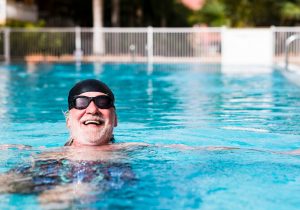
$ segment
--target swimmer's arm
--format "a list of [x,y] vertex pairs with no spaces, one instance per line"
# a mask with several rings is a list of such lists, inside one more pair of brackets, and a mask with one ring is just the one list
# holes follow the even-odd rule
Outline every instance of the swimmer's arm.
[[147,147],[152,145],[150,144],[139,142],[128,142],[126,143],[116,143],[108,145],[100,146],[103,148],[101,149],[108,150],[116,150],[129,149],[139,147]]
[[277,152],[276,153],[284,154],[293,155],[300,155],[300,149],[296,149],[296,150],[289,151]]
[[73,200],[79,199],[88,196],[90,192],[91,192],[97,189],[99,192],[99,188],[96,188],[96,186],[89,183],[71,183],[73,184],[68,184],[56,186],[53,189],[47,190],[43,192],[39,195],[38,199],[41,204],[45,206],[46,205],[58,203],[62,203],[68,206],[72,203]]
[[15,149],[25,149],[23,150],[28,149],[32,149],[32,146],[28,145],[16,144],[0,144],[0,150]]
[[1,174],[0,177],[0,194],[9,193],[13,192],[12,182],[13,176],[10,175],[12,174],[6,173],[5,174]]
[[[167,148],[172,148],[186,150],[207,150],[211,151],[218,150],[230,150],[241,149],[237,147],[215,146],[202,146],[204,147],[198,146],[190,146],[182,144],[173,144],[167,145],[161,144],[157,144],[151,145],[153,144],[135,142],[131,142],[129,143],[123,143],[113,145],[120,149],[124,149],[134,147],[140,147],[138,146],[145,147],[151,147],[151,146]],[[300,153],[300,150],[299,151]]]
[[[170,145],[165,145],[165,147],[174,148],[185,150],[203,150],[212,151],[229,150],[237,150],[242,148],[236,147],[216,146],[208,146],[204,147],[194,146],[189,146],[181,144],[174,144]],[[290,151],[270,151],[261,149],[257,149],[249,148],[247,150],[262,152],[268,152],[276,154],[293,155],[300,155],[300,149],[298,149]]]
[[155,145],[159,147],[172,148],[184,150],[206,150],[211,151],[228,150],[232,150],[241,149],[237,147],[215,146],[190,146],[182,144],[172,144],[168,145]]
[[[237,150],[242,149],[238,147],[222,146],[190,146],[183,144],[168,144],[170,145],[162,144],[152,144],[136,142],[129,142],[131,143],[126,143],[112,144],[114,145],[114,149],[125,149],[139,147],[154,147],[171,148],[183,150],[195,150],[212,151],[216,151],[233,150]],[[267,152],[271,152],[279,154],[296,155],[300,155],[300,149],[296,149],[298,150],[274,152],[275,151],[269,151]],[[265,151],[267,150],[257,149],[248,149],[246,150],[261,151]]]
[[26,177],[21,174],[16,173],[12,172],[10,172],[6,173],[0,174],[0,194],[11,193],[26,193],[31,192],[31,190],[33,186],[32,180],[30,177]]
[[286,153],[289,154],[300,155],[300,149],[296,149],[298,150],[294,150]]

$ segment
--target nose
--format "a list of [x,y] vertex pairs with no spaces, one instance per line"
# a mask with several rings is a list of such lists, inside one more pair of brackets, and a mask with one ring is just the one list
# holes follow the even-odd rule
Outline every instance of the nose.
[[86,112],[90,114],[94,114],[98,112],[98,108],[92,100],[89,105],[86,109]]

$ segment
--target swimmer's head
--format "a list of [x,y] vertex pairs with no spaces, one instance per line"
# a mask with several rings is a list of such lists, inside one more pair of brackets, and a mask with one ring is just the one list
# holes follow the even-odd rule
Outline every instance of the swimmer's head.
[[68,103],[69,109],[68,114],[66,118],[67,122],[67,126],[70,131],[71,138],[73,141],[73,145],[86,145],[93,146],[102,145],[110,143],[113,137],[113,128],[117,126],[117,117],[115,112],[114,103],[115,100],[114,95],[110,88],[104,83],[98,80],[88,79],[77,83],[71,89],[68,96]]
[[79,82],[74,85],[69,92],[68,99],[68,104],[69,110],[73,108],[74,104],[73,103],[74,98],[79,95],[86,92],[100,92],[106,95],[111,99],[112,105],[114,105],[114,101],[115,101],[114,95],[110,88],[104,83],[98,80],[92,79],[88,79]]

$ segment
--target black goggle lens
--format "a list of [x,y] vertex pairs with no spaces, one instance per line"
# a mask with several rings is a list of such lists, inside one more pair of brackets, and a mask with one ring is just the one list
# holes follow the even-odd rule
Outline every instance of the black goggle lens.
[[82,96],[76,96],[73,101],[73,108],[80,109],[86,109],[89,105],[92,100],[98,108],[103,109],[108,109],[112,107],[113,107],[113,103],[110,97],[105,95],[101,95],[101,96],[92,97]]

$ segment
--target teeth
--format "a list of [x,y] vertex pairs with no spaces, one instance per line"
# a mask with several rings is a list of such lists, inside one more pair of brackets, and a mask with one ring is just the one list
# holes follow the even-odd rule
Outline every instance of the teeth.
[[100,121],[88,120],[84,122],[85,125],[90,124],[95,124],[100,125],[101,124]]

